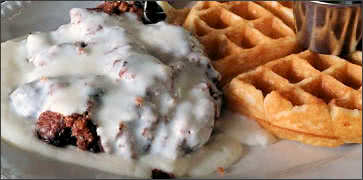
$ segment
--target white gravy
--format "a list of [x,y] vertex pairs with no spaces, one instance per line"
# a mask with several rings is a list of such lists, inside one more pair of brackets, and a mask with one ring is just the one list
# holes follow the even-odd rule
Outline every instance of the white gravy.
[[[128,13],[117,17],[76,8],[70,11],[71,23],[63,25],[53,32],[31,34],[25,39],[7,41],[1,45],[1,137],[18,147],[39,153],[62,161],[79,164],[127,176],[150,177],[151,169],[156,168],[181,176],[202,176],[213,172],[219,167],[228,168],[242,156],[241,142],[251,145],[272,143],[274,138],[251,123],[238,124],[249,121],[228,113],[216,124],[221,131],[235,133],[219,133],[211,137],[215,116],[219,114],[220,108],[219,98],[210,96],[208,88],[209,85],[216,96],[220,95],[212,81],[219,78],[219,74],[209,65],[209,59],[205,57],[198,42],[182,28],[162,22],[146,26],[136,20],[136,16]],[[95,154],[78,150],[74,147],[60,148],[48,145],[38,140],[33,131],[35,122],[40,113],[49,110],[67,115],[85,112],[88,98],[102,88],[101,104],[92,119],[97,126],[97,133],[100,137],[105,153]],[[185,155],[181,145],[191,148],[193,152]],[[49,87],[64,81],[67,85],[53,89]],[[123,133],[119,133],[120,122],[128,127]],[[85,43],[86,47],[81,46],[80,42]],[[149,131],[145,137],[145,130]]]

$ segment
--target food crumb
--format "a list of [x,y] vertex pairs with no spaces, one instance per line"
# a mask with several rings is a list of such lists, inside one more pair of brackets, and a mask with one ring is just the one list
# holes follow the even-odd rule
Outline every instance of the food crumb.
[[60,147],[62,147],[70,144],[75,145],[82,150],[87,150],[93,152],[102,152],[102,148],[100,144],[100,139],[96,132],[96,126],[91,122],[90,118],[85,114],[79,114],[75,113],[69,116],[65,116],[59,113],[50,111],[46,111],[41,113],[38,119],[36,126],[36,131],[38,138],[39,138],[47,143]]
[[40,79],[40,81],[44,82],[48,80],[48,78],[44,76],[43,75]]
[[225,173],[225,169],[222,167],[218,167],[217,169],[217,173],[221,176],[223,176]]
[[141,97],[136,97],[135,102],[137,106],[142,106],[144,102],[143,98]]
[[80,56],[81,55],[86,53],[85,49],[81,47],[77,47],[77,52]]

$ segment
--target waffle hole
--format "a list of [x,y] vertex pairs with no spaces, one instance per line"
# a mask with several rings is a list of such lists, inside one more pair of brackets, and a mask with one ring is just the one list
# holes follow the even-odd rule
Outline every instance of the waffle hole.
[[332,66],[332,64],[331,60],[321,57],[324,55],[320,55],[313,53],[315,54],[312,54],[306,59],[311,66],[320,71],[323,71],[327,69]]
[[337,77],[337,81],[338,80],[343,83],[343,84],[356,90],[357,90],[361,87],[361,83],[360,82],[356,82],[352,77],[348,76],[345,76],[338,79]]
[[347,64],[347,65],[342,68],[331,75],[337,80],[344,84],[344,85],[353,88],[351,89],[359,90],[362,85],[361,76],[361,69],[359,66]]
[[244,49],[248,49],[252,48],[256,46],[256,42],[252,40],[244,34],[234,32],[230,32],[226,34],[227,38],[234,43],[240,47]]
[[268,89],[268,87],[265,83],[264,85],[264,82],[258,81],[254,81],[253,84],[255,87],[257,89],[261,91],[264,97],[272,91],[271,89]]
[[330,101],[336,97],[332,91],[330,91],[322,86],[322,82],[321,78],[320,78],[310,82],[310,83],[303,86],[302,87],[305,91],[310,93],[316,97],[322,100],[327,104],[329,104]]
[[336,104],[339,108],[340,107],[353,110],[356,109],[362,110],[360,109],[362,109],[361,106],[360,106],[356,104],[343,99],[337,99],[335,102],[335,106]]
[[258,22],[254,23],[254,27],[257,29],[266,36],[267,36],[273,39],[277,39],[282,38],[287,36],[289,34],[284,34],[282,30],[281,32],[282,21],[281,23],[276,22],[276,19],[274,18],[267,18],[263,20]]
[[254,20],[259,18],[263,16],[263,12],[260,7],[256,4],[252,2],[248,2],[247,1],[243,2],[231,2],[234,3],[231,9],[229,10],[231,11],[235,14],[247,20]]
[[302,97],[297,94],[296,93],[295,91],[291,91],[289,92],[280,92],[280,95],[285,98],[292,103],[293,106],[300,106],[305,104],[301,98]]
[[252,81],[248,82],[251,84],[257,89],[261,91],[264,97],[266,97],[266,95],[270,93],[274,90],[275,90],[273,85],[272,85],[268,82],[264,80],[259,78],[257,77],[258,76],[254,77]]
[[271,68],[272,71],[277,74],[288,80],[289,82],[294,84],[299,82],[305,79],[304,74],[298,71],[300,70],[297,68],[292,67],[291,61],[284,61],[283,64],[277,64]]
[[229,16],[225,13],[222,12],[225,11],[219,8],[217,9],[209,9],[213,11],[209,11],[209,12],[204,14],[200,17],[206,24],[212,28],[217,29],[223,29],[228,27],[231,22],[227,22],[232,19],[224,16]]

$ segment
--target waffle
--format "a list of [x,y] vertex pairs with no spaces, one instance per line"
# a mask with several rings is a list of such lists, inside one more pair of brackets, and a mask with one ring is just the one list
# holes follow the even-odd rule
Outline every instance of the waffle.
[[[186,19],[183,26],[195,34],[200,41],[205,47],[205,51],[213,62],[214,67],[222,74],[222,80],[221,84],[223,85],[239,74],[247,71],[275,59],[283,57],[296,51],[297,49],[297,43],[294,30],[271,12],[254,2],[241,1],[227,2],[222,3],[213,1],[203,1],[197,3],[193,6]],[[286,16],[290,23],[294,18]]]
[[341,145],[345,143],[362,143],[362,69],[361,65],[353,64],[336,56],[315,54],[309,51],[304,52],[287,56],[258,67],[251,71],[239,75],[226,85],[224,89],[228,106],[233,110],[239,112],[257,120],[259,124],[280,138],[294,140],[313,145],[333,147]]

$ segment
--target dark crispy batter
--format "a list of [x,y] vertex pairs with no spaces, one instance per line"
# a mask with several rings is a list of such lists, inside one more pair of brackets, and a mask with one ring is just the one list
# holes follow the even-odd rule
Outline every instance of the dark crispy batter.
[[159,169],[153,169],[152,172],[152,179],[170,179],[175,178],[175,175],[174,174],[165,172]]
[[72,136],[76,137],[77,139],[77,147],[83,150],[88,150],[89,145],[94,141],[95,136],[93,135],[88,127],[88,124],[90,121],[89,117],[86,115],[76,114],[76,113],[69,116],[65,117],[66,126],[69,127],[71,127],[72,131]]
[[139,6],[134,2],[116,1],[107,1],[103,3],[95,8],[89,8],[89,10],[103,11],[104,12],[111,15],[114,14],[118,15],[123,13],[126,12],[130,12],[135,13],[141,20],[142,14],[143,16],[143,11],[142,7]]
[[36,125],[37,127],[37,136],[46,142],[57,146],[64,146],[66,142],[64,136],[67,136],[65,132],[69,132],[70,131],[66,131],[66,127],[64,123],[64,116],[58,113],[50,112],[51,111],[46,111],[40,115]]
[[57,113],[53,113],[53,112],[48,111],[43,113],[39,116],[39,119],[37,123],[38,129],[38,134],[46,139],[52,139],[58,135],[59,134],[61,134],[65,127],[63,119],[64,118],[61,114]]
[[48,143],[58,146],[62,146],[70,144],[75,145],[79,148],[83,150],[88,150],[94,152],[101,152],[102,148],[100,144],[100,139],[96,133],[96,126],[92,122],[89,116],[89,113],[87,112],[80,114],[75,113],[69,116],[65,116],[61,114],[56,112],[46,111],[39,116],[36,128],[37,133],[38,137]]

